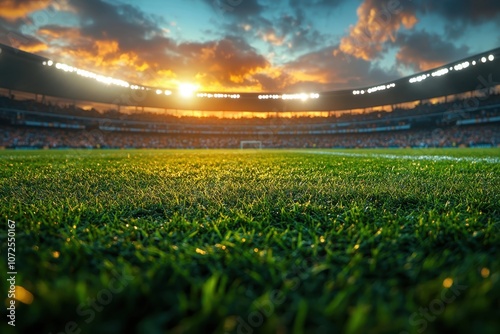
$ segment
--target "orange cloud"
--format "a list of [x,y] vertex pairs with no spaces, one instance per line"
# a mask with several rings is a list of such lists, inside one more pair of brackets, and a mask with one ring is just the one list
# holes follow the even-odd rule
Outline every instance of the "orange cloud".
[[273,45],[277,46],[281,46],[284,42],[285,38],[282,36],[280,37],[275,34],[275,32],[271,31],[266,33],[261,33],[261,36],[264,41],[267,42],[271,43]]
[[395,41],[395,35],[403,26],[407,29],[410,29],[419,21],[412,10],[407,10],[399,1],[364,0],[366,1],[357,9],[358,21],[355,26],[350,26],[349,35],[342,39],[339,48],[342,52],[364,60],[370,60],[377,56],[383,49],[383,44],[388,41]]
[[[50,43],[54,43],[68,45],[68,48],[63,47],[64,52],[60,49],[52,49],[44,55],[52,57],[57,61],[65,62],[74,66],[97,72],[107,75],[112,75],[125,80],[136,79],[132,81],[137,83],[137,73],[146,71],[150,65],[141,60],[137,53],[133,52],[121,52],[118,41],[112,40],[93,40],[81,35],[81,31],[77,28],[64,27],[58,26],[43,26],[38,31],[38,35],[43,39]],[[44,48],[42,51],[48,50]]]
[[20,49],[26,52],[33,53],[38,53],[44,51],[48,49],[48,47],[46,44],[42,43],[33,43],[35,44],[26,45],[22,45],[21,44]]
[[15,21],[18,19],[25,18],[29,14],[36,11],[43,9],[49,6],[51,0],[31,0],[27,1],[9,0],[0,0],[0,17],[5,19],[9,21]]
[[329,82],[329,78],[327,73],[320,71],[307,72],[297,71],[291,71],[287,73],[287,74],[291,76],[290,84],[294,84],[300,82],[316,82],[314,83],[324,84]]
[[36,38],[19,33],[13,32],[9,32],[3,35],[0,33],[0,42],[4,43],[12,47],[28,52],[32,53],[36,53],[44,51],[48,49],[48,45],[41,40]]
[[72,40],[74,41],[81,38],[79,29],[75,28],[55,26],[45,26],[38,29],[38,37],[42,38],[48,42],[51,42],[59,39],[68,40]]
[[119,38],[109,38],[110,34],[86,35],[86,31],[79,28],[53,25],[48,25],[40,28],[37,33],[42,40],[55,47],[45,50],[44,55],[58,61],[101,74],[118,78],[133,83],[174,90],[181,82],[191,82],[198,85],[200,90],[209,91],[240,92],[273,91],[286,89],[291,85],[299,85],[305,82],[315,82],[321,85],[328,83],[329,75],[326,71],[316,68],[317,59],[311,59],[312,66],[290,68],[273,66],[266,58],[244,40],[230,37],[201,43],[197,42],[176,43],[166,38],[150,41],[140,40],[131,46]]
[[[406,58],[404,62],[413,62],[418,65],[419,69],[422,71],[424,71],[439,67],[445,64],[444,62],[438,61],[427,61],[420,59],[415,58],[415,59]],[[397,56],[397,59],[401,61],[400,56]]]

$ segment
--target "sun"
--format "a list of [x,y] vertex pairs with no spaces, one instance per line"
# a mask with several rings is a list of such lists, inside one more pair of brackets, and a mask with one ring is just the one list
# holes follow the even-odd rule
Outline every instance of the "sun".
[[198,88],[198,86],[194,84],[188,83],[181,83],[178,88],[179,94],[184,97],[191,97],[195,94],[194,93]]

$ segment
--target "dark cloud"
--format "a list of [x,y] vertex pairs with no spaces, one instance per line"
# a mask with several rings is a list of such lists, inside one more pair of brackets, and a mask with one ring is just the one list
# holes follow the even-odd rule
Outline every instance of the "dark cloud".
[[252,42],[260,40],[269,44],[269,53],[279,48],[291,54],[298,52],[308,51],[322,47],[329,42],[329,37],[316,29],[313,21],[315,16],[310,13],[333,8],[348,0],[337,0],[333,1],[319,0],[306,2],[302,1],[291,0],[285,10],[282,3],[265,0],[201,0],[217,13],[228,14],[219,16],[213,21],[223,36],[237,32]]
[[380,69],[370,62],[365,60],[352,57],[341,52],[335,52],[338,46],[334,46],[325,48],[319,51],[310,53],[300,57],[298,59],[288,63],[285,67],[285,71],[299,80],[288,87],[293,90],[307,89],[324,90],[328,90],[345,89],[366,86],[392,80],[400,75],[394,70],[388,71]]
[[451,42],[443,40],[442,36],[424,31],[422,32],[406,33],[399,36],[396,43],[400,48],[396,57],[398,63],[407,67],[411,68],[416,71],[431,69],[461,58],[469,56],[469,48],[465,46],[458,47]]
[[461,37],[467,30],[467,25],[463,22],[447,22],[445,26],[445,33],[446,39],[451,40],[455,40]]
[[300,51],[306,49],[313,50],[327,41],[327,37],[319,32],[318,30],[314,29],[311,22],[309,22],[304,13],[299,10],[297,10],[294,15],[285,14],[280,17],[276,24],[281,35],[286,37],[287,46],[293,51],[296,50]]
[[290,7],[296,10],[302,10],[300,11],[309,10],[332,10],[338,7],[342,4],[348,2],[347,0],[312,0],[308,1],[298,0],[289,0]]
[[278,76],[274,77],[264,73],[257,73],[252,76],[259,84],[262,90],[268,92],[278,92],[282,91],[286,87],[289,82],[293,80],[287,73],[281,72]]
[[240,20],[244,19],[248,19],[255,16],[259,16],[265,10],[265,6],[260,4],[259,0],[201,0],[205,3],[215,12],[218,14],[236,18]]
[[423,0],[418,0],[416,3],[419,14],[424,15],[435,15],[439,17],[443,20],[445,28],[445,34],[448,39],[457,39],[464,35],[467,31],[475,26],[481,25],[487,22],[495,22],[500,28],[500,1],[494,0],[443,0],[439,1]]
[[159,18],[147,15],[137,8],[127,4],[113,5],[100,0],[88,0],[84,1],[74,0],[69,0],[70,4],[79,15],[81,34],[95,40],[114,40],[118,41],[121,49],[126,50],[136,50],[142,48],[152,48],[153,51],[171,44],[170,40],[163,37],[163,33],[159,26],[161,22]]
[[481,24],[487,21],[500,18],[500,1],[496,0],[442,0],[438,1],[432,0],[419,0],[415,2],[419,12],[426,14],[436,14],[451,22],[463,22],[473,24]]

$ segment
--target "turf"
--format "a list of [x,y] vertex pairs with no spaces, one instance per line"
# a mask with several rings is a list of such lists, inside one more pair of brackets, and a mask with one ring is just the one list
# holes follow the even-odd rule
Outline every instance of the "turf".
[[[5,323],[5,307],[0,332],[75,333],[345,333],[500,333],[500,162],[480,160],[416,160],[411,155],[500,158],[500,149],[456,150],[372,150],[340,151],[358,156],[340,155],[335,151],[246,151],[234,150],[0,151],[0,211],[4,231],[8,219],[16,221],[16,246],[17,284],[34,295],[31,304],[18,303],[15,331]],[[2,287],[7,278],[6,232],[0,235]],[[400,155],[406,158],[386,158],[382,154]]]

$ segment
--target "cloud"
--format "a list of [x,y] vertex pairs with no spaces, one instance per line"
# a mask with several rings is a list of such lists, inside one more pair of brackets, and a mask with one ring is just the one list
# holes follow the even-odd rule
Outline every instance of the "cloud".
[[349,2],[346,0],[312,0],[308,1],[296,0],[290,0],[289,3],[291,8],[297,11],[314,10],[312,11],[322,10],[322,11],[326,10],[330,11],[338,7],[343,4]]
[[26,18],[31,13],[48,7],[51,1],[49,0],[0,0],[0,6],[1,10],[0,13],[0,17],[8,21],[13,22],[20,19]]
[[[315,28],[314,19],[318,14],[325,15],[325,10],[332,10],[343,3],[347,3],[347,0],[336,0],[332,1],[322,0],[315,0],[306,2],[293,0],[287,3],[265,0],[202,0],[216,13],[224,13],[220,15],[213,22],[222,36],[236,32],[251,42],[263,42],[267,44],[269,53],[278,52],[293,55],[320,48],[330,41],[328,37]],[[221,6],[226,9],[221,11]]]
[[296,51],[309,50],[316,48],[327,41],[327,37],[319,32],[318,30],[314,29],[312,24],[301,10],[296,10],[295,14],[288,13],[283,15],[276,21],[275,25],[278,29],[283,39],[287,46],[292,52]]
[[261,15],[265,8],[264,6],[260,4],[258,0],[201,0],[205,3],[216,13],[222,15],[227,15],[231,17],[234,17],[240,20],[247,19],[252,17]]
[[176,60],[184,62],[183,71],[192,77],[197,77],[199,82],[205,87],[232,88],[236,88],[248,86],[254,86],[259,83],[252,76],[270,66],[265,57],[261,55],[243,39],[229,36],[221,40],[202,43],[183,43],[178,46],[178,52],[182,55],[182,59]]
[[463,0],[457,1],[445,0],[439,1],[421,0],[418,7],[420,15],[434,15],[439,17],[444,23],[446,38],[455,40],[463,36],[469,30],[489,22],[495,23],[497,27],[500,27],[500,2],[495,0]]
[[386,49],[385,42],[394,42],[397,34],[403,27],[407,29],[413,28],[418,21],[415,12],[415,6],[406,1],[403,3],[398,0],[366,0],[357,10],[358,20],[356,24],[350,27],[348,35],[341,39],[339,50],[345,53],[361,59],[368,60],[374,59]]
[[19,32],[15,32],[7,30],[6,31],[4,27],[0,26],[0,43],[4,44],[23,51],[33,53],[39,53],[45,51],[49,48],[47,44],[40,40],[31,36],[23,34]]
[[419,22],[419,17],[430,16],[436,16],[443,21],[445,35],[449,38],[456,39],[462,36],[470,26],[478,26],[488,22],[496,22],[500,26],[500,2],[496,0],[444,0],[440,1],[428,0],[365,0],[357,10],[358,20],[356,24],[351,26],[347,35],[342,38],[339,50],[354,57],[369,60],[377,58],[389,48],[396,40],[398,33],[404,32],[403,28],[410,31]]
[[261,31],[258,33],[261,37],[263,41],[267,42],[275,46],[279,46],[283,45],[285,38],[284,36],[278,36],[274,29],[269,29],[269,30],[265,32]]
[[126,4],[113,5],[100,0],[88,0],[84,1],[74,0],[69,0],[70,5],[74,8],[78,15],[80,22],[81,35],[97,40],[102,39],[115,40],[119,42],[121,48],[128,51],[143,48],[152,48],[156,50],[155,46],[158,42],[163,46],[167,46],[172,42],[163,36],[164,32],[158,25],[162,22],[160,18],[146,14],[136,7]]
[[351,57],[341,52],[333,52],[339,47],[337,46],[328,47],[321,50],[304,55],[293,61],[286,64],[284,70],[292,77],[294,82],[287,87],[292,90],[311,89],[319,91],[325,91],[362,87],[392,80],[400,75],[394,70],[386,71],[377,67],[370,62],[365,60]]
[[439,35],[423,31],[409,34],[400,34],[396,43],[400,48],[396,56],[397,62],[416,71],[422,71],[434,68],[467,56],[469,55],[469,48],[465,46],[458,47],[454,44],[445,40]]
[[288,85],[288,84],[293,83],[293,79],[286,73],[281,70],[276,68],[265,71],[269,73],[257,73],[252,76],[258,82],[259,86],[259,90],[267,92],[279,92],[284,90]]
[[492,20],[496,18],[500,18],[500,2],[497,0],[444,0],[437,1],[429,0],[419,0],[418,5],[419,11],[425,14],[436,14],[451,22],[459,21],[475,25],[483,24],[486,21]]

